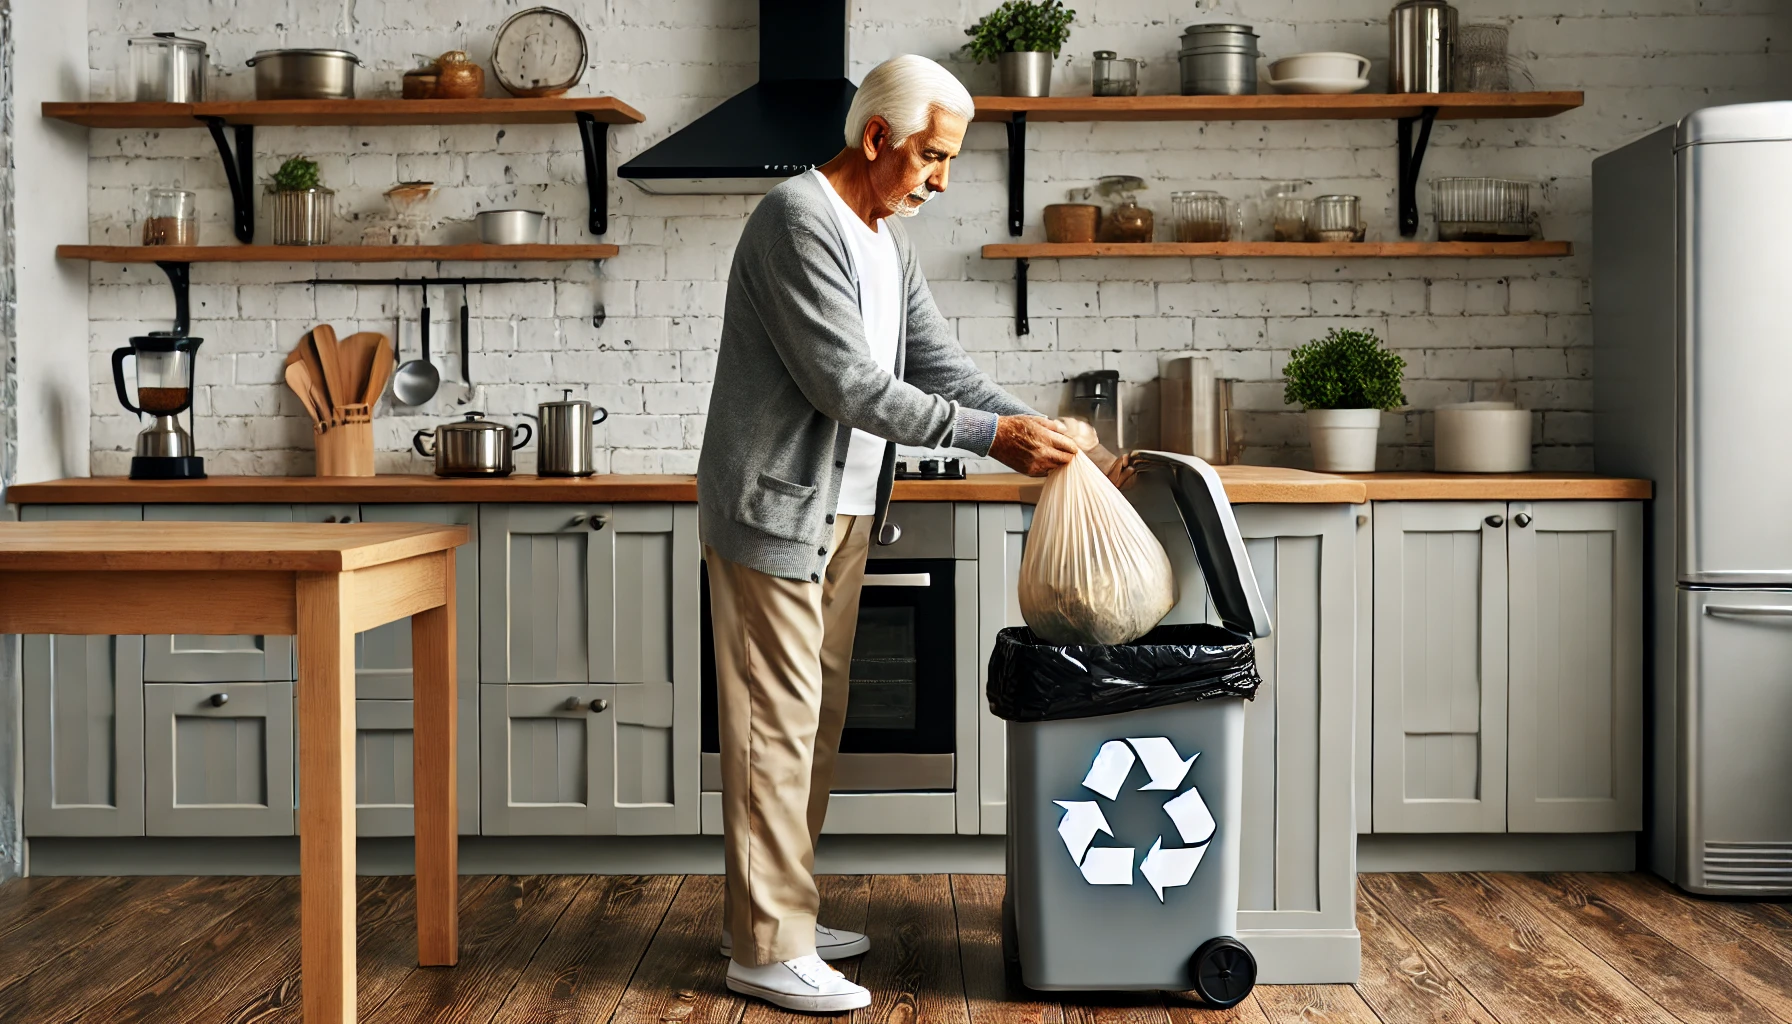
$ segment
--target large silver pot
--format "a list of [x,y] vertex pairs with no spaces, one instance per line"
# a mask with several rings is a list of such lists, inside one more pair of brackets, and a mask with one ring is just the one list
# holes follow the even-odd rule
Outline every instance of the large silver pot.
[[[508,425],[484,421],[482,412],[467,412],[463,421],[445,424],[434,430],[418,430],[413,439],[413,447],[422,456],[435,459],[435,474],[442,476],[508,476],[513,470],[512,451],[528,443],[532,430],[526,422],[516,427],[517,439],[512,442],[513,430]],[[432,439],[430,449],[424,448],[425,437]]]
[[537,472],[543,476],[587,476],[595,473],[594,443],[591,428],[607,419],[608,411],[587,401],[570,399],[571,389],[563,389],[564,400],[539,403],[538,414],[520,414],[535,419],[539,425],[538,463]]
[[282,49],[261,51],[245,63],[255,69],[257,100],[312,99],[353,99],[355,95],[354,79],[356,66],[367,67],[355,54],[343,50],[323,49]]

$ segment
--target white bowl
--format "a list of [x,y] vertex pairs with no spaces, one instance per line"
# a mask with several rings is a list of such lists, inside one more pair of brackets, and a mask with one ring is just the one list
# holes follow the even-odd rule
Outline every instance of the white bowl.
[[1345,94],[1359,92],[1369,85],[1368,79],[1337,79],[1291,78],[1292,79],[1273,80],[1269,83],[1276,92],[1288,94]]
[[1531,412],[1508,402],[1468,402],[1443,405],[1436,409],[1434,449],[1436,471],[1442,472],[1479,473],[1504,473],[1527,472],[1531,467]]
[[1271,83],[1278,85],[1290,81],[1352,82],[1366,79],[1370,65],[1369,59],[1356,54],[1340,52],[1312,52],[1287,56],[1270,63],[1268,71]]

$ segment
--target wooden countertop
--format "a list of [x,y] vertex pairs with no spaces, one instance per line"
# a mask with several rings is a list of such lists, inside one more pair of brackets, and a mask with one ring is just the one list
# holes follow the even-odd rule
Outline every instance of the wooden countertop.
[[1423,472],[1379,472],[1337,475],[1364,483],[1369,501],[1398,500],[1644,500],[1652,497],[1652,482],[1645,480],[1610,477],[1581,473],[1547,472],[1506,474],[1470,474]]
[[[393,474],[367,478],[269,477],[218,476],[199,481],[136,481],[118,477],[82,478],[16,485],[7,490],[7,501],[16,504],[166,503],[171,504],[258,503],[415,503],[484,502],[534,503],[695,502],[695,477],[686,475],[601,475],[585,478],[547,478],[521,474],[502,479],[439,478],[432,475]],[[1380,500],[1628,500],[1650,498],[1653,489],[1648,481],[1569,473],[1493,474],[1488,475],[1399,472],[1364,474],[1321,474],[1296,469],[1236,465],[1215,467],[1232,503],[1357,503]],[[1010,473],[972,474],[967,480],[897,481],[893,499],[900,501],[1036,502],[1043,481]]]
[[[430,475],[393,474],[367,478],[269,477],[217,476],[198,481],[142,481],[116,477],[82,478],[16,485],[6,490],[7,501],[17,504],[167,503],[171,504],[262,503],[416,503],[491,502],[530,503],[695,502],[695,477],[686,475],[600,475],[584,478],[547,478],[523,474],[501,479],[441,478]],[[1361,503],[1366,489],[1357,481],[1292,469],[1228,465],[1217,469],[1233,503]],[[972,474],[967,480],[897,481],[892,496],[899,501],[1036,502],[1043,481],[1011,473]]]
[[438,526],[404,523],[317,524],[311,523],[35,522],[0,524],[0,571],[293,571],[345,572],[454,548],[469,541],[469,532],[465,526]]

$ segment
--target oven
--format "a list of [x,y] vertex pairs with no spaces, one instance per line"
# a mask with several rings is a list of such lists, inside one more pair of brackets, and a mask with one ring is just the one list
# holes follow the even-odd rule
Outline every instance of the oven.
[[[954,791],[957,693],[956,576],[950,503],[901,508],[904,533],[893,546],[873,545],[867,564],[850,670],[849,701],[833,787],[833,792]],[[721,790],[717,702],[707,566],[702,580],[702,790]]]

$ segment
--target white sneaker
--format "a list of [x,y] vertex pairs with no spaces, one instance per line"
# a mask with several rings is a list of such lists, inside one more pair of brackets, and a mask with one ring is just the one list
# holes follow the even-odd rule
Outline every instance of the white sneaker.
[[[815,931],[816,954],[828,961],[848,958],[866,953],[870,947],[868,936],[850,930],[830,928],[817,924]],[[730,931],[724,930],[720,946],[720,954],[725,957],[732,957],[732,937]]]
[[869,990],[850,981],[814,954],[792,960],[756,967],[745,966],[731,959],[725,976],[727,988],[734,992],[760,998],[782,1008],[801,1012],[830,1013],[867,1007],[871,1000]]

